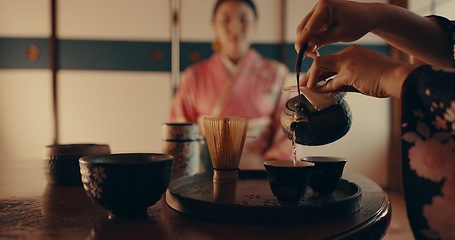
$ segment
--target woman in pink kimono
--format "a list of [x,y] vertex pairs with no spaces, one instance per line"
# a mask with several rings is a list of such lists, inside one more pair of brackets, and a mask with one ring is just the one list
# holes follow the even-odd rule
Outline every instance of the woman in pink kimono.
[[[296,50],[300,50],[301,45],[308,42],[308,54],[316,59],[300,82],[305,86],[314,88],[322,92],[327,92],[350,89],[375,97],[393,97],[401,100],[402,120],[402,166],[404,193],[409,221],[416,239],[455,239],[455,59],[454,55],[455,37],[455,24],[447,19],[439,16],[421,17],[405,9],[387,4],[373,3],[362,3],[340,0],[321,0],[302,21],[297,29]],[[315,50],[324,45],[336,42],[354,41],[371,31],[393,46],[407,53],[415,59],[414,64],[399,61],[360,46],[353,45],[335,54],[318,57]],[[337,74],[335,78],[320,88],[316,87],[319,77],[328,74]]]
[[280,127],[280,114],[290,96],[282,91],[288,72],[286,66],[280,63],[263,57],[251,47],[251,38],[257,22],[257,12],[254,3],[250,0],[218,0],[214,8],[212,23],[215,34],[214,53],[209,59],[196,63],[185,70],[182,81],[172,103],[170,115],[170,122],[200,122],[203,116],[236,116],[249,118],[249,127],[246,141],[240,164],[240,169],[263,169],[263,160],[268,159],[292,159],[292,153],[291,142],[285,136]]

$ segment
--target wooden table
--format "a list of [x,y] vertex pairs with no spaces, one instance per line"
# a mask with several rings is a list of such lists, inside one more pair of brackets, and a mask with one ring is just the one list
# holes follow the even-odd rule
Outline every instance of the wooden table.
[[391,214],[391,205],[386,193],[375,183],[367,178],[353,173],[347,173],[342,177],[362,187],[362,206],[360,210],[352,215],[333,220],[320,223],[301,223],[282,225],[243,225],[203,219],[182,214],[169,207],[163,199],[148,209],[148,219],[132,220],[114,218],[110,220],[107,212],[90,201],[86,195],[82,187],[68,187],[47,185],[41,160],[34,161],[16,161],[0,162],[0,239],[177,239],[291,239],[379,239],[383,237],[390,222]]

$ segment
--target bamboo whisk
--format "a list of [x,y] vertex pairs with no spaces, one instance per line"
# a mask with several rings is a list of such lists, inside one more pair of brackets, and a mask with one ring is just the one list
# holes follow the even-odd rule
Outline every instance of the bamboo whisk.
[[204,117],[203,122],[207,143],[214,170],[238,170],[246,136],[248,127],[248,119],[237,117]]

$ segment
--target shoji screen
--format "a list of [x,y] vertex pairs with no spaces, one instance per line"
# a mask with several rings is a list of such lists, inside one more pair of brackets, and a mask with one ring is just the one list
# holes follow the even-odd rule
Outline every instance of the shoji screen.
[[170,3],[166,0],[153,1],[145,0],[126,1],[122,0],[106,0],[94,1],[82,0],[80,1],[59,1],[58,14],[58,34],[61,39],[62,69],[59,74],[60,82],[60,109],[61,141],[66,143],[70,142],[98,142],[110,144],[113,152],[149,151],[161,151],[161,124],[166,121],[171,96],[170,79],[170,24],[171,20]]

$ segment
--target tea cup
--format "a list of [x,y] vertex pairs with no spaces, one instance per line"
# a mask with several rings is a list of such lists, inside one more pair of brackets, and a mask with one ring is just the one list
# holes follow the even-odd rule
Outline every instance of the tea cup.
[[315,194],[323,195],[332,194],[335,190],[343,173],[345,164],[346,164],[347,160],[341,157],[319,156],[307,156],[302,159],[303,162],[310,162],[315,164],[313,173],[310,179],[309,185]]
[[301,161],[277,160],[265,161],[264,164],[267,174],[269,185],[273,193],[279,202],[284,205],[297,205],[307,192],[310,177],[313,171],[314,163]]

